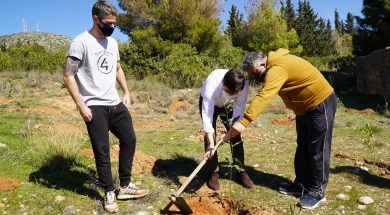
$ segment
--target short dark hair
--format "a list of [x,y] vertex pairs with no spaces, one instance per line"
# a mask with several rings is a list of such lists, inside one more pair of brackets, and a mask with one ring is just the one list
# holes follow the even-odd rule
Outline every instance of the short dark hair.
[[244,74],[238,69],[235,68],[231,69],[225,74],[225,75],[223,79],[223,85],[227,87],[231,92],[235,92],[238,90],[242,90],[245,86],[245,78]]
[[105,16],[110,15],[117,16],[118,14],[118,12],[114,5],[113,5],[109,2],[105,0],[97,0],[97,1],[93,6],[92,10],[92,14],[93,16],[96,15],[101,21]]

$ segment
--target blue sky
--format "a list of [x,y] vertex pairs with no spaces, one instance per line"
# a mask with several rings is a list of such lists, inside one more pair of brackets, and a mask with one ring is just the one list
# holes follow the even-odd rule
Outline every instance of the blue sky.
[[[96,0],[19,0],[15,1],[11,0],[5,0],[1,2],[2,11],[0,14],[0,36],[22,32],[22,17],[26,20],[28,31],[35,31],[36,26],[39,25],[40,31],[66,35],[73,37],[86,30],[91,28],[92,24],[91,11],[92,6]],[[329,19],[333,22],[334,13],[335,7],[339,11],[341,19],[346,20],[346,14],[350,12],[355,15],[361,16],[362,0],[309,0],[316,13],[323,18]],[[244,6],[247,0],[222,0],[223,11],[221,13],[222,25],[226,26],[226,21],[229,17],[229,11],[232,4],[238,5],[239,11],[245,12]],[[127,36],[121,33],[119,29],[115,29],[113,36],[122,41],[127,41]],[[299,0],[292,0],[292,2],[296,7]],[[117,0],[110,0],[113,4],[117,6]]]

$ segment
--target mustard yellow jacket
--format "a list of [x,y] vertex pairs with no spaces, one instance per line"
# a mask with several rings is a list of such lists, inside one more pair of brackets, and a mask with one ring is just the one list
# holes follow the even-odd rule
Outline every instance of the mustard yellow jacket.
[[287,108],[293,110],[296,115],[301,116],[311,109],[323,102],[326,98],[332,94],[334,90],[323,76],[318,69],[305,60],[289,53],[289,51],[285,49],[278,49],[276,52],[272,51],[268,54],[267,67],[267,71],[264,79],[263,86],[253,100],[250,105],[246,110],[243,117],[240,122],[246,126],[250,124],[260,113],[276,93],[279,94]]

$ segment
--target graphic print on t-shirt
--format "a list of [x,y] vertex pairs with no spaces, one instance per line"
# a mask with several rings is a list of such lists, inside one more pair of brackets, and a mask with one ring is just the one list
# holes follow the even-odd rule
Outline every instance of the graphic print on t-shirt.
[[99,70],[101,72],[105,74],[110,74],[113,68],[113,63],[112,53],[111,53],[107,51],[103,51],[96,54],[99,56],[97,63],[97,67]]

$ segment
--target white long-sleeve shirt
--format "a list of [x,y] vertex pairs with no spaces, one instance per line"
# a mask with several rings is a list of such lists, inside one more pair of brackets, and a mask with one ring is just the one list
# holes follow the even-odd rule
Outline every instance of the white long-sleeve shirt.
[[[201,95],[203,99],[202,104],[202,111],[201,109],[202,119],[203,131],[208,133],[209,132],[215,132],[214,127],[213,129],[212,123],[214,111],[215,106],[220,107],[224,107],[225,102],[222,95],[223,85],[223,79],[225,75],[229,70],[227,69],[217,69],[212,72],[207,78],[204,82],[201,91]],[[234,100],[233,105],[233,118],[239,116],[240,120],[243,116],[244,112],[248,94],[248,81],[246,81],[243,90],[242,89]]]

